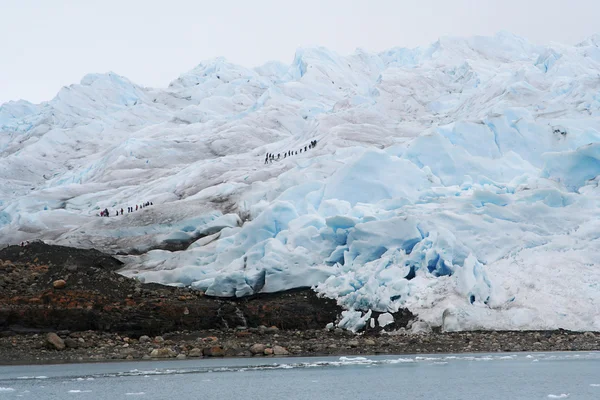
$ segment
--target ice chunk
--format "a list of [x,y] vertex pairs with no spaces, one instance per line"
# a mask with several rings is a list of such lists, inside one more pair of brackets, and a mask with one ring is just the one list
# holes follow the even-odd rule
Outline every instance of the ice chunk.
[[384,327],[390,324],[394,323],[394,319],[391,313],[383,313],[379,315],[377,320],[378,324],[380,327]]
[[339,328],[345,329],[355,333],[364,328],[367,322],[371,316],[371,310],[363,314],[362,312],[358,311],[348,310],[350,311],[342,311],[342,318],[337,324]]

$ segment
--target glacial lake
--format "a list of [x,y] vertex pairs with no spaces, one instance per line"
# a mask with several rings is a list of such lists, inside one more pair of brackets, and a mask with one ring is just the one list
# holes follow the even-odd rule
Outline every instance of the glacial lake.
[[521,399],[600,399],[600,353],[596,352],[550,353],[526,353],[343,357],[216,359],[44,365],[14,366],[0,366],[0,399],[33,399],[37,400],[92,399],[106,400],[129,399],[193,399],[230,400],[248,399],[275,400],[407,399],[447,400],[484,399],[512,400]]

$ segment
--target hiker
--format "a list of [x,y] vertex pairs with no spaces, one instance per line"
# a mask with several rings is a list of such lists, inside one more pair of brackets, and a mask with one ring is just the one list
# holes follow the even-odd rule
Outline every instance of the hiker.
[[268,159],[269,155],[268,152],[265,159],[265,164],[269,163],[268,162]]
[[105,217],[109,217],[109,213],[108,209],[105,209],[104,213],[105,211]]
[[150,203],[151,207],[153,204],[151,201]]
[[135,209],[137,212],[138,208],[138,205],[136,203],[136,207]]
[[284,160],[287,156],[287,153],[284,153]]
[[304,149],[305,153],[307,150],[307,146],[305,146]]
[[302,153],[302,147],[300,150],[300,153]]
[[121,214],[122,216],[124,211],[122,207],[121,209]]
[[295,151],[295,155],[298,155],[298,151]]
[[278,159],[280,159],[280,153],[278,153],[277,158]]

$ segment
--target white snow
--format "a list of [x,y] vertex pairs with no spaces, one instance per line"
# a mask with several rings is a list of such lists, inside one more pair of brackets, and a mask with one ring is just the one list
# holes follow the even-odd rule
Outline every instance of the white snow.
[[[395,48],[375,55],[360,51],[343,57],[323,48],[298,50],[291,65],[269,63],[253,70],[234,65],[221,58],[204,62],[163,89],[143,88],[114,73],[86,75],[79,84],[63,88],[53,100],[37,105],[21,101],[0,105],[0,245],[35,239],[61,244],[143,254],[123,258],[127,265],[123,273],[147,281],[191,286],[212,295],[236,296],[310,286],[348,308],[341,325],[353,330],[368,322],[368,310],[392,313],[405,306],[421,318],[412,331],[441,326],[446,330],[483,329],[547,329],[600,330],[600,245],[600,177],[600,43],[595,36],[576,46],[538,46],[505,32],[492,37],[443,38],[430,46],[415,49]],[[118,217],[96,217],[105,208],[113,211],[148,201],[155,205]],[[317,148],[264,165],[265,154],[302,150],[316,138]],[[158,250],[159,246],[191,244],[185,251]]]
[[565,393],[558,395],[550,394],[549,393],[548,398],[554,399],[558,399],[567,398],[571,395],[569,394],[563,394]]
[[0,387],[0,392],[12,392],[16,390],[14,388],[4,387]]

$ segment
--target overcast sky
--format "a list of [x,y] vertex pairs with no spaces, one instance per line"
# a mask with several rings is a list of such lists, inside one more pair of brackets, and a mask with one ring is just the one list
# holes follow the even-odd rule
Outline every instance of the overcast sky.
[[259,65],[269,60],[292,61],[296,48],[321,45],[343,54],[350,54],[358,47],[371,51],[379,51],[396,46],[411,47],[429,44],[441,36],[491,35],[501,30],[507,30],[540,44],[555,42],[574,44],[595,33],[599,33],[600,0],[303,0],[299,1],[247,0],[0,0],[0,103],[21,98],[37,102],[51,99],[62,86],[78,82],[86,73],[114,71],[141,85],[162,87],[203,60],[219,56],[248,67]]

